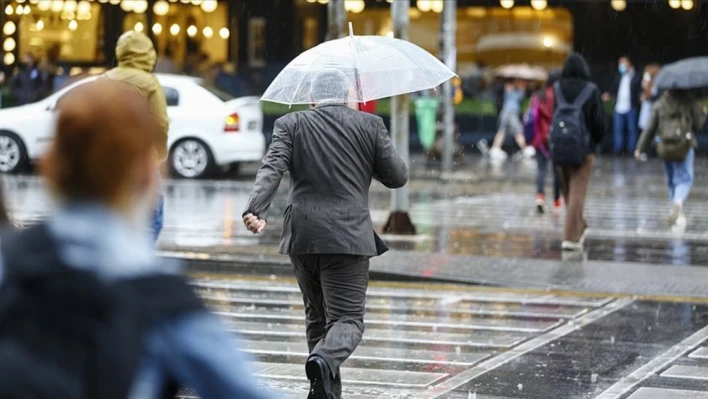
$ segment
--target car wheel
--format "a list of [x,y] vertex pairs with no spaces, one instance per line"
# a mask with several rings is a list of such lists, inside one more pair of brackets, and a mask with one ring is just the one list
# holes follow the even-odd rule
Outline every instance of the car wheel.
[[0,172],[5,173],[20,173],[27,164],[27,153],[24,145],[21,139],[15,134],[8,132],[0,132]]
[[172,170],[178,177],[192,179],[197,179],[207,176],[213,168],[214,164],[213,157],[210,150],[206,144],[200,140],[196,139],[185,139],[175,144],[171,152],[170,161]]

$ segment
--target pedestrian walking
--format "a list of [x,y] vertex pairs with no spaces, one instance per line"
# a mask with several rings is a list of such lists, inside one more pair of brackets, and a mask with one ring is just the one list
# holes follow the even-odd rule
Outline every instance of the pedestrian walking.
[[639,116],[638,127],[643,131],[647,127],[652,111],[652,107],[658,94],[658,89],[654,84],[654,80],[661,68],[658,64],[650,64],[645,67],[642,82],[641,106]]
[[13,93],[17,99],[19,105],[26,105],[40,100],[44,89],[44,81],[42,72],[39,69],[35,58],[31,53],[27,53],[23,57],[20,63],[18,63],[18,69],[12,80],[11,84]]
[[397,155],[381,118],[347,107],[351,83],[342,71],[325,69],[316,73],[311,82],[311,98],[315,106],[307,111],[290,113],[275,122],[273,140],[257,174],[254,188],[243,216],[245,226],[254,233],[261,233],[266,225],[266,215],[284,173],[289,170],[291,179],[289,203],[285,211],[280,253],[289,255],[304,299],[306,319],[306,334],[310,355],[306,364],[306,374],[311,383],[310,398],[341,398],[340,366],[360,344],[364,330],[365,297],[369,279],[369,258],[383,254],[387,249],[375,233],[369,211],[368,192],[373,178],[390,188],[399,188],[406,184],[408,176],[407,167],[403,159]]
[[555,98],[553,86],[560,77],[561,71],[552,71],[549,75],[544,88],[532,96],[526,117],[532,131],[531,138],[532,144],[536,151],[537,168],[536,189],[536,206],[538,213],[543,214],[546,210],[545,185],[547,171],[550,167],[553,178],[553,208],[558,211],[562,206],[560,183],[558,173],[552,161],[549,142],[549,132],[554,114]]
[[560,80],[554,84],[555,110],[550,132],[551,148],[551,156],[558,170],[562,190],[567,212],[563,235],[562,250],[582,251],[587,231],[587,224],[584,217],[584,206],[595,158],[594,153],[596,145],[601,142],[606,129],[605,115],[599,89],[592,83],[588,65],[582,56],[573,52],[565,61]]
[[652,142],[656,147],[658,156],[664,161],[667,180],[667,185],[671,209],[668,221],[669,225],[685,226],[686,222],[683,207],[693,185],[695,152],[697,145],[696,134],[702,127],[705,120],[705,116],[699,104],[689,91],[685,90],[671,89],[664,92],[654,106],[650,119],[640,138],[635,154],[636,158],[641,159],[644,152]]
[[[167,141],[169,126],[166,99],[162,87],[153,72],[157,60],[154,46],[151,40],[143,33],[134,31],[128,31],[119,37],[116,47],[116,57],[119,65],[105,73],[103,77],[109,79],[124,82],[135,88],[148,102],[148,106],[150,111],[160,127],[160,131],[153,138],[158,160],[156,171],[157,176],[161,176],[160,166],[168,157]],[[158,194],[151,218],[151,225],[154,241],[158,239],[163,226],[164,214],[164,194],[162,190],[162,183],[157,183]]]
[[521,104],[525,97],[527,85],[525,80],[521,79],[514,79],[512,80],[507,80],[504,84],[503,104],[499,115],[498,130],[489,153],[491,159],[496,160],[505,160],[508,156],[502,149],[506,136],[512,136],[526,157],[531,158],[536,153],[532,146],[527,146],[520,117],[521,109]]
[[615,82],[611,96],[608,92],[603,94],[603,100],[606,102],[614,98],[615,102],[613,125],[613,146],[615,154],[620,155],[626,150],[626,154],[631,154],[635,148],[638,136],[638,112],[640,105],[642,75],[638,73],[628,56],[621,56],[618,61],[618,69],[619,75]]
[[263,394],[254,386],[245,356],[234,344],[234,338],[217,317],[209,312],[175,265],[157,259],[143,223],[153,203],[155,178],[154,136],[161,132],[162,127],[149,112],[147,101],[128,86],[108,80],[100,80],[75,87],[58,101],[54,141],[41,163],[41,172],[59,209],[54,216],[22,231],[5,235],[1,243],[0,284],[0,398],[51,398],[144,399],[173,397],[177,388],[188,387],[204,398],[264,398]]

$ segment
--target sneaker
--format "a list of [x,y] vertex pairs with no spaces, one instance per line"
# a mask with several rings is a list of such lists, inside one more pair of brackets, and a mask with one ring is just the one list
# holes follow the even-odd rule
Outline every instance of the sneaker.
[[536,208],[538,213],[543,215],[546,211],[545,197],[544,194],[537,194],[536,201]]
[[684,213],[681,211],[679,214],[678,218],[676,220],[675,226],[679,228],[685,228],[687,224],[687,219]]
[[523,150],[523,156],[528,159],[532,158],[536,155],[536,151],[534,147],[530,146],[526,146]]
[[498,148],[491,148],[489,151],[489,155],[491,159],[496,160],[505,160],[508,158],[508,154],[502,150]]
[[581,242],[563,241],[561,247],[563,251],[583,251],[584,247],[583,243]]
[[562,209],[563,205],[563,200],[559,198],[553,201],[553,204],[554,210],[558,211]]
[[681,204],[677,203],[675,203],[672,208],[670,214],[668,218],[668,222],[669,226],[675,226],[677,222],[680,217],[683,213]]

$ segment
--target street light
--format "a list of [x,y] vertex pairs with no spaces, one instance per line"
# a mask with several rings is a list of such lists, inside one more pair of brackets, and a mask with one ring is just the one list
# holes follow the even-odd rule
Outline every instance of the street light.
[[3,27],[3,33],[8,36],[9,36],[15,33],[16,29],[16,24],[12,21],[7,21]]
[[693,0],[682,0],[681,3],[681,7],[685,10],[690,10],[694,7],[694,3]]
[[180,33],[180,29],[179,25],[175,23],[176,24],[171,25],[170,30],[170,32],[172,36],[176,36]]
[[155,23],[152,27],[152,31],[155,35],[159,35],[161,34],[163,29],[161,24],[159,23]]
[[230,35],[230,32],[228,28],[225,27],[220,29],[219,34],[222,39],[228,39]]
[[133,30],[137,32],[143,32],[144,30],[144,26],[142,22],[137,22],[135,25]]
[[553,37],[549,36],[547,36],[543,38],[543,43],[544,47],[549,48],[553,46],[554,42],[554,41]]
[[431,11],[432,7],[432,0],[417,0],[416,5],[419,10],[423,12],[426,12]]
[[54,12],[61,12],[63,9],[64,4],[63,0],[53,0],[51,4],[51,10]]
[[164,0],[160,0],[154,3],[153,9],[154,13],[159,16],[163,16],[169,13],[170,6],[168,2]]
[[346,12],[358,13],[362,12],[365,8],[365,4],[364,0],[345,0],[344,4]]
[[627,5],[626,2],[626,0],[612,0],[611,3],[611,8],[618,12],[625,10]]
[[531,0],[531,6],[535,9],[539,11],[541,11],[547,8],[547,0]]
[[203,35],[207,38],[212,38],[214,33],[212,28],[208,26],[203,29]]
[[217,0],[204,0],[201,5],[201,8],[204,12],[209,13],[213,12],[218,8],[218,4]]
[[15,57],[13,53],[9,52],[5,54],[5,55],[3,58],[5,65],[12,65],[15,61]]
[[187,29],[186,31],[188,36],[193,38],[194,37],[197,35],[198,31],[197,27],[193,25],[190,25]]
[[669,0],[669,6],[674,9],[677,9],[681,7],[681,0]]
[[128,12],[132,11],[133,9],[134,2],[132,1],[122,1],[121,3],[120,1],[120,6],[123,11]]
[[443,0],[433,0],[432,3],[432,11],[434,11],[436,13],[440,13],[442,12],[444,7]]
[[141,14],[145,12],[148,8],[148,4],[147,0],[136,0],[135,2],[134,0],[133,11],[136,13]]
[[506,9],[510,9],[514,7],[514,0],[500,0],[500,6]]
[[78,27],[78,24],[76,20],[71,20],[69,24],[69,29],[72,31],[76,31]]
[[12,15],[14,14],[14,10],[12,6],[10,5],[8,5],[5,9],[5,14],[8,15]]

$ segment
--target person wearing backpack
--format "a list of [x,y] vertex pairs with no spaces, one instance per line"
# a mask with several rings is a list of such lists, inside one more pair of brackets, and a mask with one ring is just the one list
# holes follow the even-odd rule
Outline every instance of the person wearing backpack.
[[154,257],[151,238],[144,227],[156,194],[154,138],[160,134],[159,124],[150,116],[146,100],[125,84],[107,79],[81,84],[66,94],[56,104],[55,138],[39,166],[58,208],[54,216],[24,230],[6,232],[0,241],[0,398],[141,399],[172,397],[181,386],[194,389],[201,398],[262,398],[266,397],[255,385],[244,354],[237,350],[237,342],[216,316],[209,312],[176,266]]
[[527,115],[530,120],[530,125],[531,135],[530,141],[536,150],[537,168],[537,180],[536,203],[537,211],[541,214],[545,213],[546,208],[545,189],[545,183],[547,171],[550,163],[553,176],[553,205],[556,210],[560,209],[562,205],[561,197],[560,184],[558,173],[551,159],[549,140],[549,132],[553,116],[555,98],[553,84],[560,78],[560,71],[557,70],[550,73],[544,89],[537,93],[532,97]]
[[567,210],[563,236],[562,249],[566,251],[582,251],[587,231],[587,224],[584,217],[584,206],[595,158],[594,153],[596,145],[600,143],[606,131],[606,118],[599,89],[591,81],[589,68],[584,58],[575,52],[568,56],[563,68],[560,80],[554,84],[555,103],[553,120],[549,131],[551,156],[558,170],[562,191]]
[[696,133],[702,128],[705,118],[704,114],[699,104],[688,91],[678,90],[667,90],[661,96],[652,109],[652,113],[645,129],[642,133],[634,155],[638,159],[642,159],[643,154],[651,142],[655,145],[658,156],[664,161],[671,210],[668,220],[670,226],[678,225],[685,226],[686,220],[683,210],[683,206],[690,192],[693,183],[694,171],[695,149],[697,145]]

